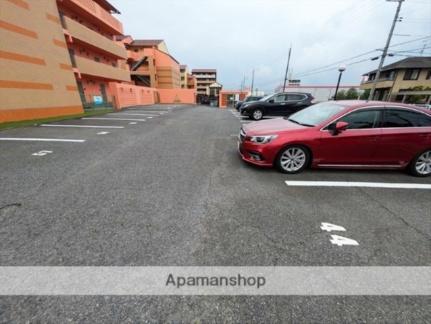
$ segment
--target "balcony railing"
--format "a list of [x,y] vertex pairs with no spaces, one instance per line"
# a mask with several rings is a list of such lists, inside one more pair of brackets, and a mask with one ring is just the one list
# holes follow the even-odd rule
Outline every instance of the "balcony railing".
[[[393,81],[395,80],[395,77],[380,77],[378,81],[376,82],[380,82]],[[372,83],[376,80],[372,79],[374,80],[368,80],[360,82],[363,84],[368,83]]]
[[100,21],[114,30],[119,34],[123,34],[123,28],[121,23],[107,11],[95,2],[92,0],[66,0],[84,10]]
[[68,17],[63,17],[65,27],[72,37],[78,40],[90,45],[119,58],[126,59],[127,55],[126,50],[123,46],[118,45],[115,41],[109,39],[90,29]]
[[110,66],[110,65],[98,62],[85,58],[79,56],[75,56],[76,65],[80,73],[84,75],[88,75],[106,79],[108,80],[125,81],[130,81],[130,71],[116,67]]

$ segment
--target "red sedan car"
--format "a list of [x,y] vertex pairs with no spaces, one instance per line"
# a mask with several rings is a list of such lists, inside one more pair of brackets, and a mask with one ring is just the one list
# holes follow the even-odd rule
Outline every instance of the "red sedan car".
[[414,106],[388,102],[342,101],[333,101],[313,105],[288,117],[266,120],[247,124],[241,128],[239,140],[239,151],[243,160],[255,165],[269,167],[276,166],[281,171],[287,173],[298,173],[310,166],[314,168],[383,169],[407,169],[415,176],[431,176],[431,112]]

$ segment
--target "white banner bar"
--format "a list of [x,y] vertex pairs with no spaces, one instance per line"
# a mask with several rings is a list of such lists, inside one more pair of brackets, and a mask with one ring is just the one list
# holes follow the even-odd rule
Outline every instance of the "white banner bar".
[[320,295],[431,295],[431,267],[236,267],[30,267],[7,267],[0,267],[0,295],[305,295],[313,296]]

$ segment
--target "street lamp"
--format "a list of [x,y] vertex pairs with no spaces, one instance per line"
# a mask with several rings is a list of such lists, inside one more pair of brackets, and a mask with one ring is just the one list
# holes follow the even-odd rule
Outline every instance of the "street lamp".
[[346,70],[346,66],[344,65],[340,65],[338,69],[339,73],[338,81],[337,84],[334,97],[334,100],[337,100],[337,95],[341,79],[342,75],[342,73]]

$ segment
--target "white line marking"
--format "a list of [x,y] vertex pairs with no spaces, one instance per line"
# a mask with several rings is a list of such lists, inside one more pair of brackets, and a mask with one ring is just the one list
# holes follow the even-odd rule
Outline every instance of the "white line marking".
[[124,110],[125,112],[130,111],[144,112],[155,113],[168,113],[172,111],[170,110],[163,109],[155,110],[138,109],[136,109],[130,108],[132,109]]
[[365,182],[352,182],[330,181],[285,181],[287,186],[294,186],[317,187],[353,187],[376,188],[383,188],[406,189],[431,189],[431,184],[406,183],[387,183]]
[[104,131],[103,131],[102,132],[98,132],[97,135],[106,135],[111,133]]
[[[158,117],[159,115],[140,113],[116,113],[111,115],[119,116],[121,117],[122,116],[151,116]],[[110,115],[112,114],[108,114]]]
[[83,120],[99,120],[122,121],[140,121],[144,122],[147,120],[143,119],[131,119],[125,118],[127,119],[119,118],[102,118],[96,117],[98,118],[92,117],[84,117]]
[[138,123],[136,122],[130,122],[129,125],[136,125]]
[[86,141],[87,140],[73,139],[62,139],[42,138],[0,138],[0,141],[31,141],[50,142],[65,142],[78,143],[82,143]]
[[34,156],[45,156],[45,155],[53,153],[53,151],[43,150],[32,154]]
[[118,129],[122,129],[125,127],[123,126],[106,126],[88,125],[68,125],[50,124],[43,124],[39,126],[48,127],[62,127],[81,128],[101,128]]
[[321,224],[321,230],[328,231],[328,232],[335,231],[346,231],[346,229],[344,227],[337,225],[329,223],[323,222]]
[[330,242],[335,245],[341,246],[346,245],[351,245],[356,246],[360,244],[356,241],[352,239],[341,236],[335,235],[331,235],[331,239]]

